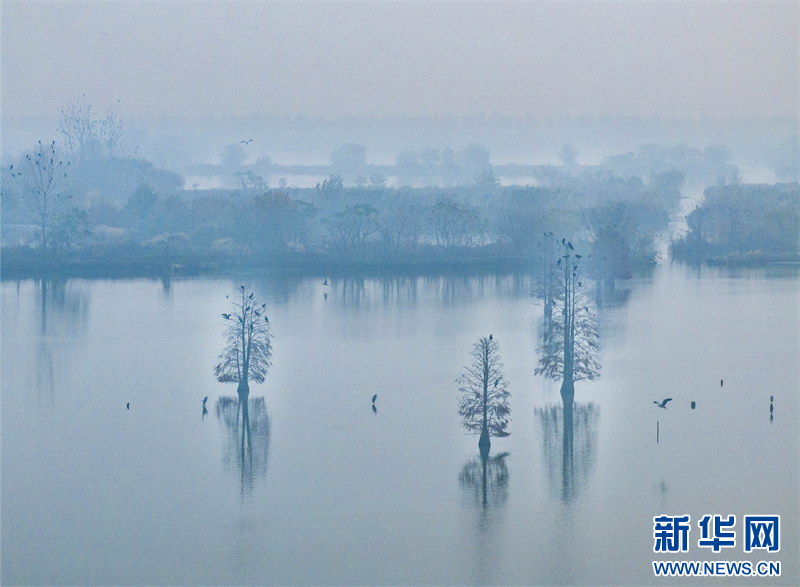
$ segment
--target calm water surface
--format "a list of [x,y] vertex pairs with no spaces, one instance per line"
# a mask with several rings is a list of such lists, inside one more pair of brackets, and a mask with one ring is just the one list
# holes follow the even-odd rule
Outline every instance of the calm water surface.
[[[648,278],[625,282],[599,312],[602,378],[577,384],[571,434],[566,433],[558,385],[533,376],[542,309],[531,300],[532,279],[522,275],[332,279],[240,276],[234,279],[13,281],[2,282],[2,584],[664,584],[653,576],[652,560],[781,560],[782,575],[768,584],[798,584],[798,355],[798,271],[788,268],[733,273],[662,265]],[[264,384],[251,386],[249,438],[237,418],[234,386],[216,383],[212,371],[221,350],[225,299],[241,282],[266,299],[274,336],[274,364]],[[512,394],[511,437],[494,440],[488,462],[480,461],[476,437],[464,435],[457,414],[457,379],[478,336],[491,334],[499,341]],[[697,547],[697,519],[712,514],[736,514],[739,542],[742,515],[781,514],[781,552],[744,554],[740,546],[715,555]],[[689,553],[673,557],[653,554],[653,515],[692,515]],[[667,411],[652,403],[672,396]],[[209,396],[207,414],[202,414],[202,397]]]

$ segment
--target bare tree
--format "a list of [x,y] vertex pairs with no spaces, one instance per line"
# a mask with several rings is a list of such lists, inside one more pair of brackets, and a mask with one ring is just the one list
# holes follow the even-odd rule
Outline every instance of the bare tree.
[[70,198],[62,193],[67,176],[67,169],[71,163],[63,160],[57,151],[54,140],[48,145],[40,141],[32,152],[26,154],[18,168],[11,165],[10,170],[13,177],[18,179],[22,186],[22,196],[25,204],[29,210],[37,219],[40,229],[40,249],[45,251],[48,243],[48,229],[54,215],[64,207],[64,200]]
[[592,254],[594,258],[594,265],[598,286],[605,284],[609,289],[613,289],[615,278],[626,279],[631,278],[630,260],[631,244],[635,239],[639,230],[640,221],[637,217],[635,207],[628,202],[619,201],[615,202],[607,202],[589,209],[585,212],[585,224],[592,242]]
[[411,253],[416,249],[422,233],[423,213],[420,207],[402,202],[398,207],[393,210],[385,212],[379,219],[379,231],[386,254],[391,257],[397,256],[403,253]]
[[429,208],[429,223],[436,243],[446,248],[471,246],[480,242],[483,235],[483,227],[477,211],[467,206],[448,199],[437,201],[435,205]]
[[253,292],[248,294],[248,288],[240,286],[241,301],[233,302],[234,309],[231,313],[221,314],[227,324],[225,333],[227,345],[220,355],[221,362],[215,367],[214,373],[218,381],[225,383],[238,383],[237,389],[240,400],[246,402],[249,394],[249,381],[262,383],[271,364],[272,349],[271,344],[272,337],[266,311],[266,304],[256,299]]
[[357,204],[350,206],[346,206],[343,211],[336,213],[331,217],[324,220],[334,246],[347,253],[357,253],[362,250],[367,240],[379,231],[379,211],[369,204]]
[[510,420],[510,408],[507,401],[511,394],[508,390],[509,384],[502,371],[503,365],[500,359],[499,345],[490,334],[490,338],[482,337],[474,345],[471,354],[474,360],[471,364],[464,367],[466,371],[458,378],[460,397],[458,413],[463,419],[463,425],[469,432],[480,435],[479,448],[487,450],[490,445],[490,436],[503,437],[509,435],[506,428]]
[[100,156],[112,157],[115,149],[125,133],[124,125],[120,117],[108,109],[104,117],[98,114],[86,100],[85,95],[75,100],[70,101],[67,106],[60,111],[60,121],[59,132],[63,135],[65,147],[68,153],[78,156],[81,160]]
[[595,315],[591,312],[583,284],[578,275],[578,263],[581,257],[575,253],[571,244],[562,239],[561,244],[565,253],[557,260],[558,276],[557,293],[553,301],[554,318],[543,330],[539,364],[534,373],[555,380],[562,380],[561,394],[564,405],[571,404],[574,398],[574,382],[587,379],[593,380],[599,377],[600,365],[597,359],[598,343],[598,335],[595,324]]

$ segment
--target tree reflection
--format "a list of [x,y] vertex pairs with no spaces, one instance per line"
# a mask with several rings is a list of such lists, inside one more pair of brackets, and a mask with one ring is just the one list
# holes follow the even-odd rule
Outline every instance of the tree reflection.
[[468,572],[476,584],[489,584],[497,573],[502,557],[497,547],[496,533],[498,529],[495,525],[508,497],[509,470],[506,461],[510,453],[506,452],[489,457],[489,446],[481,447],[479,456],[474,457],[464,465],[459,475],[459,484],[471,505],[477,507],[477,531],[474,535],[476,552],[470,558],[473,566]]
[[508,451],[489,458],[489,448],[482,450],[480,456],[473,458],[465,464],[459,476],[459,483],[462,488],[473,496],[475,503],[479,505],[483,514],[487,514],[493,509],[503,504],[507,499],[508,491],[509,471],[505,460],[509,455]]
[[[54,360],[54,353],[57,358],[63,351],[67,353],[75,346],[74,341],[83,335],[88,317],[89,298],[86,289],[74,280],[54,279],[40,279],[33,282],[40,333],[36,345],[37,392],[41,398],[44,394],[52,401],[55,395],[56,384],[63,375],[59,375]],[[18,287],[17,296],[21,295]]]
[[223,468],[228,473],[237,472],[242,496],[252,493],[256,480],[266,476],[269,441],[270,424],[264,397],[252,398],[245,402],[240,403],[237,397],[220,397],[216,404],[216,416],[227,432],[227,439],[223,457]]
[[569,403],[565,406],[550,405],[534,410],[541,424],[545,465],[552,489],[563,503],[571,503],[586,485],[596,462],[596,451],[599,410],[593,403],[585,404]]

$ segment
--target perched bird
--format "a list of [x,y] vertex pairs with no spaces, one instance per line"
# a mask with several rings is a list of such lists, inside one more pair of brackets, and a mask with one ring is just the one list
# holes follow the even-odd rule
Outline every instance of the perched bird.
[[666,409],[666,404],[670,401],[672,401],[672,398],[665,398],[660,404],[658,401],[654,401],[654,402],[657,406],[661,408]]
[[721,378],[720,383],[721,388],[723,385],[723,381]]
[[203,407],[205,408],[206,403],[208,399],[208,396],[207,396],[203,399],[202,404],[203,402]]
[[572,242],[568,242],[567,245],[568,246],[570,250],[574,250],[574,248],[572,244],[570,243]]
[[129,401],[126,405],[126,407],[129,411],[130,407],[130,405]]
[[582,257],[582,256],[577,254],[575,255],[577,259],[583,258]]
[[494,335],[490,334],[489,339],[490,341],[493,340],[493,336]]
[[377,394],[376,394],[374,395],[373,395],[372,399],[372,403],[374,404],[377,398]]
[[494,387],[497,387],[499,383],[500,379],[499,377],[498,380],[497,378],[494,384]]

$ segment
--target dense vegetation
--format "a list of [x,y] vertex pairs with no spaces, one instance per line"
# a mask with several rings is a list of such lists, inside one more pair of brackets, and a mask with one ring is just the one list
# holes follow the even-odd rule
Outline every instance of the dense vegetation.
[[724,262],[745,263],[756,261],[796,261],[798,257],[798,244],[800,237],[800,186],[796,183],[769,185],[734,185],[710,187],[705,190],[703,203],[687,216],[688,232],[683,238],[672,243],[672,253],[675,258],[695,263],[709,262],[714,263]]
[[[315,188],[271,190],[194,190],[156,189],[151,183],[141,183],[124,203],[98,196],[80,204],[62,196],[51,201],[45,247],[37,241],[40,223],[26,204],[22,189],[12,185],[4,191],[4,268],[39,262],[52,266],[122,264],[166,267],[176,265],[223,269],[235,266],[297,266],[305,264],[378,264],[408,265],[512,262],[529,264],[536,255],[544,230],[569,235],[576,242],[610,243],[605,248],[625,256],[618,277],[628,277],[630,263],[647,263],[653,260],[653,235],[666,227],[669,212],[679,200],[680,175],[666,188],[663,181],[644,184],[638,178],[625,180],[606,173],[586,174],[580,179],[564,175],[563,187],[502,187],[481,177],[470,186],[416,188],[373,186],[345,188],[339,176],[332,176]],[[627,222],[616,222],[620,214]]]
[[[330,173],[313,188],[292,187],[282,180],[280,189],[270,189],[269,175],[281,168],[266,158],[245,166],[242,145],[227,145],[216,171],[232,179],[237,189],[184,190],[184,178],[122,149],[126,131],[116,117],[98,115],[88,104],[77,102],[62,111],[62,144],[40,144],[13,162],[5,162],[2,183],[3,272],[62,271],[190,271],[277,267],[476,265],[540,266],[544,252],[540,235],[551,232],[566,237],[591,259],[587,266],[589,274],[612,283],[615,278],[629,278],[635,267],[654,263],[657,236],[666,234],[670,217],[678,211],[684,182],[704,183],[716,176],[717,187],[707,189],[705,203],[687,217],[689,233],[671,246],[675,257],[693,262],[724,258],[748,259],[797,258],[798,229],[797,183],[745,187],[726,147],[716,144],[702,150],[682,145],[648,145],[630,153],[606,158],[600,166],[577,165],[578,150],[566,144],[559,153],[562,165],[491,166],[488,149],[473,144],[456,151],[431,148],[401,151],[394,166],[368,165],[364,146],[349,143],[331,153],[330,164],[315,170]],[[528,174],[532,186],[500,186],[498,175]],[[386,171],[396,179],[389,187]]]

